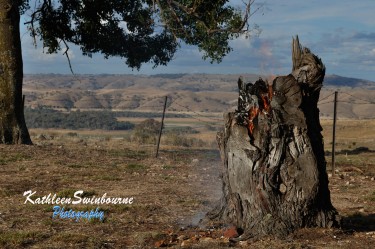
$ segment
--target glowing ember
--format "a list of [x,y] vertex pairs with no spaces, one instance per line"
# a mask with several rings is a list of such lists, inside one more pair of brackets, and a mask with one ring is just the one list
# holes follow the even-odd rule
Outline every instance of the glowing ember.
[[268,114],[270,109],[270,102],[268,96],[261,95],[263,96],[261,96],[263,103],[264,109],[262,110],[266,112],[266,114]]
[[270,105],[272,98],[273,93],[272,86],[273,85],[269,85],[268,88],[268,92],[260,96],[263,103],[263,105],[260,105],[260,108],[255,107],[251,107],[248,114],[248,129],[251,136],[255,127],[254,124],[254,120],[259,114],[260,113],[268,114],[270,113],[271,105]]
[[253,134],[254,126],[253,120],[258,116],[260,109],[256,107],[251,107],[249,111],[249,112],[248,129],[250,134]]
[[247,126],[250,137],[253,137],[254,130],[257,122],[256,118],[257,118],[259,114],[267,115],[271,115],[271,102],[273,94],[273,86],[268,84],[268,81],[264,81],[260,78],[254,84],[250,82],[245,84],[240,77],[238,82],[239,90],[238,106],[238,110],[236,110],[237,123],[242,125]]
[[273,88],[271,83],[269,86],[268,84],[268,94],[269,100],[271,103],[272,99],[273,93]]

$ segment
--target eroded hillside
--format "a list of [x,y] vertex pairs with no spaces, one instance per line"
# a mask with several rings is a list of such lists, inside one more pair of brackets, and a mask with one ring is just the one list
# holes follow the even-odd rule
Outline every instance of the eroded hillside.
[[[60,75],[51,74],[47,75],[26,75],[24,83],[24,93],[26,97],[26,106],[34,108],[39,107],[45,107],[57,109],[100,109],[146,111],[158,111],[162,108],[164,96],[169,96],[168,110],[179,112],[193,111],[198,112],[224,112],[236,109],[237,97],[237,80],[240,75],[179,74],[153,75],[152,76],[140,75]],[[328,75],[324,87],[321,92],[319,107],[321,111],[321,116],[325,118],[332,118],[334,91],[339,90],[339,99],[338,112],[339,118],[373,118],[375,114],[374,108],[375,96],[375,83],[359,79],[347,78],[334,75]],[[242,76],[246,81],[255,82],[260,75],[248,74]]]

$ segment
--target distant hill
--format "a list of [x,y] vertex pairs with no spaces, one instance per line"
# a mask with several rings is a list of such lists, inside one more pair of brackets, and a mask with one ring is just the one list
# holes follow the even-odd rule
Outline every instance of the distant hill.
[[361,79],[354,78],[344,77],[337,75],[326,75],[324,81],[325,85],[333,86],[346,87],[350,87],[355,88],[359,87],[375,89],[375,82],[370,81]]
[[[164,96],[169,95],[168,112],[184,112],[188,111],[203,112],[225,112],[235,109],[238,95],[237,80],[240,75],[236,74],[223,75],[217,74],[170,74],[148,75],[111,75],[107,74],[97,75],[73,75],[44,74],[40,75],[26,75],[24,81],[24,93],[26,97],[26,106],[31,108],[40,107],[46,107],[56,109],[76,109],[87,110],[100,109],[146,111],[161,111]],[[333,90],[339,90],[339,106],[338,113],[340,118],[375,118],[374,104],[375,94],[375,83],[369,81],[332,75],[327,75],[321,94],[320,108],[322,117],[330,118],[332,114]],[[255,82],[261,75],[254,74],[242,74],[245,81]]]

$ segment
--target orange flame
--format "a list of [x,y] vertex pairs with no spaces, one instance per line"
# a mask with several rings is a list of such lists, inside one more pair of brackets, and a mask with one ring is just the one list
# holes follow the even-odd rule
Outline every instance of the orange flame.
[[267,114],[266,115],[270,113],[271,109],[271,103],[273,95],[273,89],[272,84],[269,84],[268,87],[268,91],[260,95],[261,98],[263,103],[263,108],[251,107],[248,113],[248,125],[247,127],[250,134],[252,136],[255,127],[254,123],[254,119],[259,115],[259,113]]
[[269,85],[268,87],[268,91],[266,94],[262,94],[261,97],[261,98],[263,102],[263,107],[265,108],[261,109],[260,109],[256,107],[251,107],[249,111],[248,128],[250,135],[252,135],[255,127],[253,122],[254,120],[259,114],[263,110],[267,113],[266,114],[270,112],[271,108],[271,105],[270,105],[272,98],[273,94],[273,90],[272,85]]
[[253,134],[254,126],[253,120],[258,116],[260,110],[258,109],[260,108],[255,107],[251,107],[249,111],[249,118],[248,125],[248,129],[251,135]]
[[272,101],[273,93],[273,89],[272,84],[269,84],[268,87],[268,93],[269,101]]
[[261,97],[263,102],[264,108],[264,109],[268,114],[270,107],[269,101],[267,97],[267,96],[262,95]]

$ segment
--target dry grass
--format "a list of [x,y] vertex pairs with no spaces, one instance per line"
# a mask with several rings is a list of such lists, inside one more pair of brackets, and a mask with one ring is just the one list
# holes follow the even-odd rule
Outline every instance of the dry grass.
[[[337,122],[336,133],[336,147],[338,151],[343,150],[351,150],[360,147],[367,147],[370,149],[375,150],[375,119],[361,120],[344,120],[339,119]],[[325,146],[327,150],[331,150],[332,142],[332,132],[333,120],[321,120],[321,122],[323,129],[322,133],[325,139]]]
[[[195,238],[189,248],[341,248],[370,248],[375,242],[375,152],[355,154],[337,154],[337,174],[330,178],[331,197],[334,205],[343,217],[343,230],[317,229],[305,229],[292,234],[285,241],[271,238],[243,243],[231,244],[226,239],[219,239],[223,232],[219,229],[210,233],[214,240],[205,240],[204,230],[197,228],[189,228],[188,224],[195,224],[205,211],[210,210],[220,195],[220,183],[218,179],[220,163],[218,151],[206,148],[196,149],[173,147],[163,145],[160,158],[154,159],[154,147],[131,144],[124,138],[129,134],[118,132],[39,130],[32,130],[33,135],[44,133],[50,136],[47,140],[39,140],[34,136],[35,146],[10,146],[0,145],[0,248],[153,248],[158,241],[172,241],[168,246],[180,249],[181,241],[176,240],[176,236],[185,235],[189,238]],[[71,196],[75,191],[83,189],[87,196],[100,196],[105,193],[112,197],[134,197],[134,205],[98,205],[105,213],[104,221],[76,221],[60,219],[52,219],[53,205],[40,205],[24,204],[23,192],[27,190],[37,191],[39,197],[51,193],[56,193],[60,196]],[[338,123],[338,149],[354,149],[360,146],[366,146],[371,150],[375,150],[374,129],[374,121],[340,121]],[[214,142],[216,132],[201,129],[201,133],[195,136]],[[96,205],[84,205],[80,204],[65,207],[83,211],[95,209]],[[324,135],[329,138],[330,121],[323,121]]]

